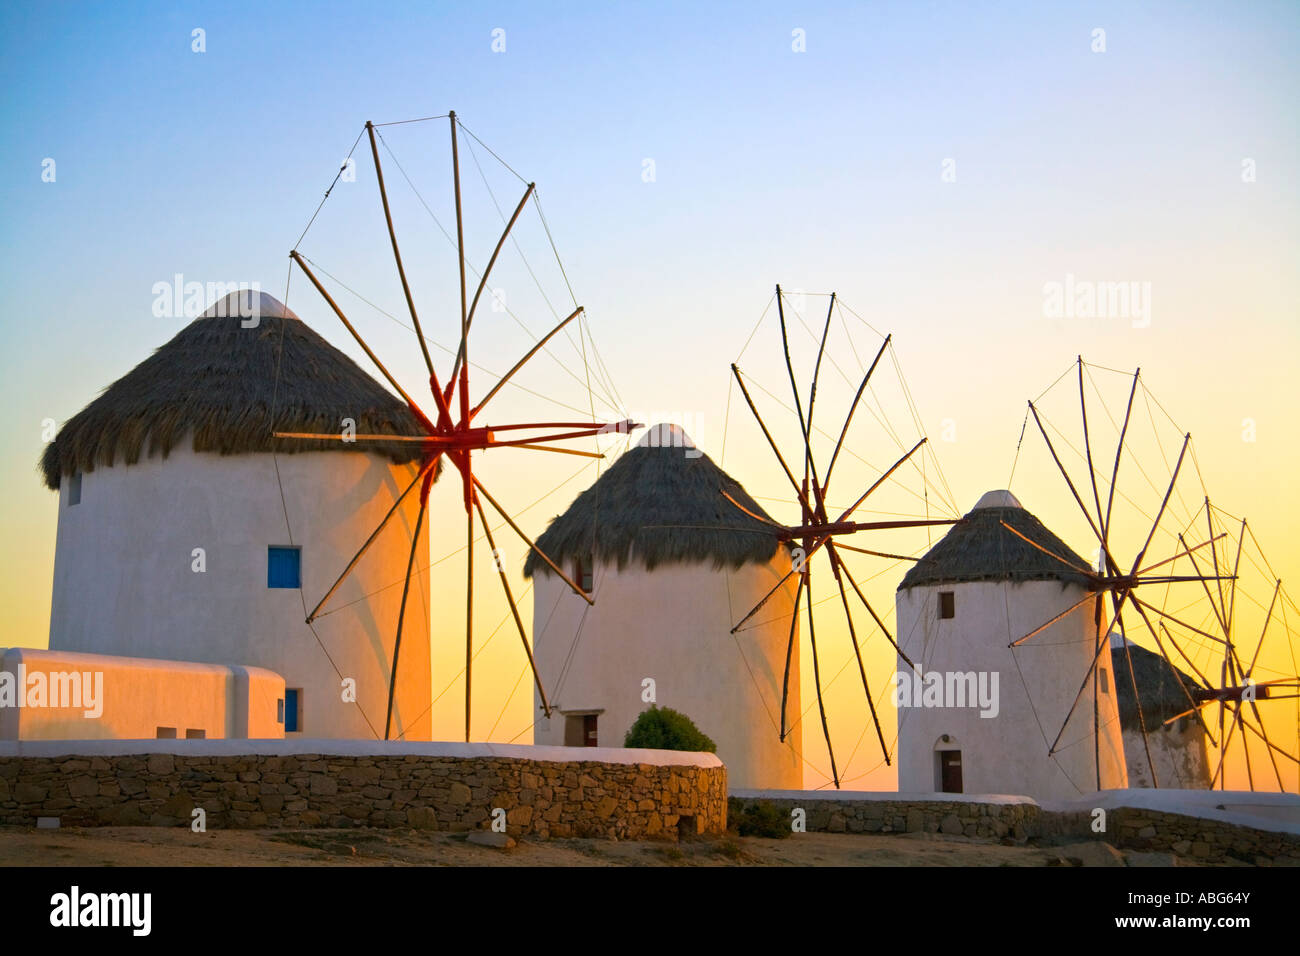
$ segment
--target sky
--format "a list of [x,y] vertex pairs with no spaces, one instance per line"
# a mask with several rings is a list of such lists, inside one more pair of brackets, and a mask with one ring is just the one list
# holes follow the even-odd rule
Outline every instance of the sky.
[[[60,424],[182,327],[184,316],[155,315],[156,283],[253,281],[282,299],[292,249],[367,119],[380,123],[456,112],[480,142],[462,154],[467,244],[480,268],[523,184],[489,149],[537,187],[550,237],[530,212],[495,276],[511,312],[493,313],[473,354],[498,374],[577,297],[617,396],[603,408],[590,398],[575,341],[527,372],[534,391],[572,406],[681,420],[700,445],[784,521],[798,516],[732,389],[728,365],[737,360],[773,391],[784,387],[771,290],[836,294],[864,322],[846,326],[824,406],[845,414],[857,356],[888,332],[925,434],[958,515],[988,489],[1005,487],[1085,556],[1097,545],[1034,430],[1017,453],[1027,406],[1081,356],[1099,369],[1135,370],[1160,405],[1140,443],[1152,480],[1131,473],[1134,518],[1117,532],[1135,554],[1183,431],[1192,431],[1198,472],[1176,517],[1192,521],[1201,490],[1249,525],[1278,577],[1300,581],[1300,508],[1295,499],[1300,222],[1297,6],[1267,2],[1163,4],[382,4],[44,4],[0,10],[0,168],[1,398],[12,425],[0,454],[0,592],[7,614],[0,645],[42,646],[47,639],[57,502],[34,470],[52,421]],[[455,344],[455,262],[437,224],[452,222],[445,120],[382,128],[383,143],[415,185],[388,171],[398,225],[433,339]],[[382,310],[403,315],[364,139],[352,181],[341,181],[298,248]],[[498,464],[493,486],[516,507],[533,535],[596,476],[548,463],[532,471]],[[527,733],[531,717],[518,648],[484,649],[480,723],[502,741]],[[421,362],[406,330],[371,308],[358,319],[404,381],[420,383]],[[288,304],[348,355],[364,359],[298,275]],[[855,740],[866,725],[846,680],[828,692],[833,738]],[[450,484],[436,492],[432,558],[453,552],[461,529]],[[1102,283],[1123,283],[1132,300],[1115,315],[1054,306]],[[865,743],[846,772],[861,788],[891,788],[893,773]],[[1044,410],[1065,434],[1080,435],[1069,379],[1046,396]],[[457,621],[433,636],[436,691],[455,670]],[[1094,399],[1122,417],[1127,379],[1098,369]],[[827,766],[819,733],[805,734],[808,785],[818,786]],[[873,598],[888,609],[901,567],[874,566]],[[434,715],[438,730],[454,738],[459,689],[453,686]],[[868,665],[877,684],[892,672],[893,657],[877,637]],[[904,397],[881,390],[881,413],[911,423]],[[458,595],[463,573],[437,566],[433,586]],[[770,410],[788,448],[798,428],[776,403]],[[813,325],[827,301],[810,294],[798,300]],[[502,413],[536,413],[523,393],[510,397]],[[795,349],[805,383],[814,357],[805,340]],[[1269,726],[1294,738],[1295,711]],[[1266,646],[1264,660],[1283,668],[1281,651]],[[1268,574],[1253,585],[1267,603]]]

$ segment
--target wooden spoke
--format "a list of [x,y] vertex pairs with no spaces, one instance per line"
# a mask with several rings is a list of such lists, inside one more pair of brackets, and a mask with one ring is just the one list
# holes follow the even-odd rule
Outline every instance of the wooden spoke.
[[784,356],[804,443],[805,484],[809,475],[816,477],[816,472],[812,460],[809,426],[804,414],[802,403],[795,377],[789,347],[788,336],[783,307],[783,296],[779,284],[776,287],[776,296]]
[[[468,404],[468,320],[466,278],[466,261],[463,228],[463,216],[459,169],[457,130],[458,123],[455,111],[449,111],[449,119],[452,151],[454,196],[455,202],[460,301],[461,337],[457,355],[461,356],[459,405],[462,423],[468,423],[471,417]],[[467,485],[467,499],[470,492]]]
[[1247,721],[1243,721],[1243,725],[1249,729],[1265,743],[1270,750],[1275,752],[1295,763],[1300,764],[1300,758],[1292,754],[1272,743],[1264,733],[1254,727]]
[[306,618],[306,624],[314,621],[323,607],[334,594],[400,507],[402,503],[416,485],[429,473],[434,463],[430,461],[422,465],[406,489],[400,494],[384,517],[359,549],[333,584]]
[[1166,626],[1162,620],[1159,624],[1160,628],[1185,662],[1192,670],[1204,686],[1210,686],[1211,682],[1200,670],[1195,663],[1182,649]]
[[[1209,578],[1203,575],[1195,558],[1189,552],[1188,556],[1197,575],[1195,579],[1201,583],[1216,618],[1225,635],[1225,640],[1230,639],[1230,631],[1227,621],[1221,612],[1220,606],[1216,604],[1213,596],[1209,589],[1208,582]],[[1185,545],[1183,537],[1179,534],[1178,539],[1180,544]],[[1217,571],[1217,556],[1215,562]]]
[[844,611],[864,691],[886,765],[891,765],[890,757],[872,695],[870,690],[850,608],[840,571],[838,556],[831,550],[831,564]]
[[1036,549],[1064,564],[1068,567],[1092,579],[1098,579],[1097,573],[1090,569],[1084,569],[1030,539],[1005,521],[998,522],[1006,529],[1022,540]]
[[507,447],[512,447],[531,450],[535,450],[553,453],[558,453],[595,459],[604,459],[605,455],[602,453],[593,452],[528,443],[507,445]]
[[[1205,514],[1211,542],[1212,567],[1217,574],[1219,568],[1217,553],[1217,547],[1214,540],[1213,514],[1208,495],[1205,499]],[[1216,580],[1216,588],[1219,596],[1218,616],[1225,630],[1225,637],[1231,642],[1231,628],[1221,581]]]
[[[1119,617],[1125,602],[1130,596],[1130,592],[1126,591],[1119,596],[1112,621],[1104,628],[1098,628],[1097,647],[1087,672],[1061,727],[1049,750],[1049,754],[1056,754],[1056,748],[1086,689],[1089,681],[1093,679],[1102,650],[1108,643],[1108,636],[1115,619]],[[1097,735],[1094,725],[1094,742]]]
[[1157,775],[1150,749],[1145,718],[1141,704],[1139,688],[1132,660],[1130,644],[1126,636],[1126,630],[1121,616],[1118,621],[1123,648],[1134,696],[1145,755],[1151,775],[1153,788],[1159,789]]
[[823,733],[828,749],[834,784],[838,790],[840,785],[825,709],[820,678],[819,657],[816,643],[812,593],[811,588],[811,569],[805,571],[805,584],[809,592],[807,606],[807,611],[810,645],[812,650],[815,688]]
[[1254,671],[1262,645],[1262,643],[1265,637],[1280,590],[1281,584],[1281,579],[1278,579],[1276,584],[1274,593],[1267,612],[1260,638],[1256,646],[1255,652],[1252,658],[1250,666],[1245,672],[1245,676],[1249,677]]
[[914,671],[917,667],[898,644],[888,628],[867,599],[850,572],[845,562],[840,558],[836,552],[837,545],[832,541],[830,545],[830,551],[833,556],[833,562],[849,581],[851,586],[877,625],[898,654]]
[[307,440],[338,441],[346,444],[353,441],[368,442],[394,442],[436,444],[440,443],[447,444],[451,441],[436,435],[390,435],[379,433],[367,433],[345,436],[341,433],[289,432],[278,432],[273,432],[273,437]]
[[479,402],[467,415],[471,419],[481,411],[510,379],[553,337],[575,318],[583,312],[583,307],[579,306],[541,339],[493,386],[484,399]]
[[[1078,382],[1080,404],[1086,456],[1089,478],[1097,511],[1097,521],[1101,526],[1103,553],[1108,553],[1106,537],[1107,530],[1104,524],[1097,481],[1092,456],[1085,395],[1082,359],[1080,355],[1077,362]],[[1111,569],[1112,573],[1119,569]]]
[[412,543],[405,576],[393,652],[384,740],[391,739],[391,731],[400,649],[412,571],[420,538],[420,534],[426,509],[426,501],[422,498],[412,538]]
[[1228,643],[1225,639],[1188,624],[1171,614],[1134,596],[1132,600],[1138,605],[1193,632],[1225,645]]
[[1105,536],[1094,522],[1075,486],[1059,457],[1049,437],[1033,402],[1029,402],[1029,407],[1037,426],[1045,441],[1053,459],[1098,541],[1107,560],[1112,566],[1119,567],[1109,553]]
[[916,445],[901,458],[873,483],[861,497],[836,520],[840,522],[847,520],[851,515],[871,494],[928,441],[928,438],[922,438]]
[[784,527],[773,521],[749,509],[740,503],[724,489],[721,493],[728,501],[745,514],[754,519],[772,527],[784,530]]
[[867,371],[850,406],[849,411],[836,444],[826,472],[822,488],[824,495],[829,494],[829,487],[833,471],[840,452],[844,444],[846,436],[857,407],[875,369],[890,343],[892,336],[892,332],[885,340]]
[[368,121],[366,127],[372,152],[380,194],[388,231],[399,276],[409,311],[430,378],[431,389],[438,407],[440,424],[450,424],[450,413],[443,396],[422,329],[402,261],[385,186],[382,167],[377,148],[375,129],[372,123]]
[[[1232,706],[1233,718],[1223,742],[1215,772],[1210,781],[1210,790],[1214,789],[1217,782],[1220,790],[1225,788],[1225,781],[1220,780],[1224,767],[1229,746],[1241,717],[1239,706]],[[1221,735],[1224,722],[1224,716],[1227,709],[1222,703],[1220,709],[1220,719]]]
[[1227,618],[1230,630],[1235,622],[1235,600],[1237,583],[1243,544],[1247,529],[1246,519],[1242,518],[1236,555],[1234,562]]
[[[735,634],[782,588],[792,575],[800,574],[802,578],[801,572],[792,566],[791,570],[787,572],[731,630],[730,633]],[[828,535],[817,540],[802,558],[804,568],[806,568],[808,560],[825,544],[831,539]]]
[[1008,648],[1019,646],[1075,611],[1094,596],[1091,592],[1086,594],[1072,605],[1058,614],[1048,621],[1022,637],[1008,644]]
[[[473,512],[467,510],[466,535],[466,547],[467,565],[466,608],[465,707],[465,741],[469,743],[471,732],[471,702],[473,645],[472,641],[473,595],[473,555],[474,551]],[[477,502],[471,491],[471,498]]]
[[817,357],[809,392],[808,411],[808,431],[810,436],[813,429],[813,418],[816,395],[821,365],[824,354],[834,310],[836,294],[832,293],[830,297],[830,303]]
[[590,605],[594,605],[594,599],[560,569],[556,563],[530,539],[486,489],[477,477],[471,479],[475,488],[481,493],[517,534],[570,588],[574,593],[581,597]]
[[[1134,372],[1133,382],[1127,404],[1124,421],[1120,433],[1108,496],[1105,518],[1103,525],[1103,539],[1107,539],[1110,525],[1114,495],[1117,479],[1119,466],[1127,430],[1129,424],[1140,373],[1140,368]],[[1118,571],[1118,565],[1114,570]]]
[[860,553],[895,560],[903,560],[921,563],[933,563],[931,559],[913,556],[897,554],[873,550],[848,545],[842,542],[838,542],[836,547]]
[[731,367],[734,376],[749,407],[803,507],[808,511],[812,510],[801,485],[795,478],[756,407],[748,390],[745,385],[738,366],[733,363]]
[[433,431],[434,427],[416,403],[391,374],[366,343],[334,300],[325,289],[307,265],[302,256],[295,250],[289,255],[308,278],[352,335],[358,344],[401,397],[418,417]]
[[1180,453],[1167,490],[1153,523],[1147,539],[1132,566],[1135,570],[1140,565],[1155,534],[1172,493],[1185,456],[1190,439],[1190,433],[1186,433]]
[[[1174,562],[1179,558],[1190,554],[1202,548],[1209,546],[1212,541],[1206,541],[1192,548],[1188,548],[1177,553],[1172,557],[1148,566],[1135,572],[1138,575],[1143,575],[1150,571],[1170,563]],[[1226,532],[1216,536],[1215,540],[1226,536]],[[1182,537],[1180,533],[1179,538],[1181,543]]]
[[[534,191],[536,184],[530,183],[508,222],[481,276],[480,281],[470,305],[466,319],[466,337],[471,326],[479,300],[485,288],[492,269],[512,229]],[[449,381],[454,381],[464,360],[464,339],[455,359]]]
[[[1194,706],[1197,719],[1211,744],[1215,745],[1215,737],[1202,715],[1197,702],[1184,682],[1181,672],[1175,666],[1173,673],[1188,702]],[[1134,607],[1154,639],[1161,654],[1167,661],[1171,659],[1164,646],[1157,631],[1146,614],[1141,603],[1134,599]]]
[[797,627],[800,604],[804,586],[804,578],[801,573],[798,583],[791,618],[783,678],[779,740],[784,742],[788,733],[787,720],[787,709],[793,649]]

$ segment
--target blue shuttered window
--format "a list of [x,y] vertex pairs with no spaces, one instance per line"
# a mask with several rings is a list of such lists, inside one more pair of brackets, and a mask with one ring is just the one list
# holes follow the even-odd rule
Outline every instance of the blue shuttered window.
[[300,725],[300,699],[301,689],[286,689],[284,720],[286,733],[298,732]]
[[300,563],[301,549],[297,547],[269,546],[268,551],[268,588],[285,588],[296,589],[301,586],[301,572]]

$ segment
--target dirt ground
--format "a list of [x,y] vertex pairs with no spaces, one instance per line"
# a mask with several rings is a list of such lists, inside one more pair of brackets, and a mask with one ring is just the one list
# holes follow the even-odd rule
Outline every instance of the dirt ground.
[[779,839],[734,836],[701,837],[677,843],[585,839],[521,840],[509,850],[467,843],[466,834],[403,830],[227,830],[199,834],[183,829],[141,827],[40,830],[0,826],[0,866],[374,866],[378,865],[453,866],[932,866],[1189,865],[1166,854],[1121,854],[1102,844],[1065,846],[1011,845],[934,834],[880,835],[805,833]]

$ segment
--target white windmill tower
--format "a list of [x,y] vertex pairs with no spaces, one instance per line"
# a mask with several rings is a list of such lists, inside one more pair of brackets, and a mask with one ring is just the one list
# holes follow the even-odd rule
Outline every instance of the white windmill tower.
[[[906,574],[896,595],[899,646],[918,664],[916,671],[899,664],[898,711],[899,790],[906,792],[1019,793],[1039,799],[1068,799],[1093,790],[1126,787],[1127,777],[1107,642],[1103,643],[1097,665],[1096,693],[1074,707],[1079,674],[1088,673],[1098,646],[1098,630],[1085,562],[1006,491],[991,491]],[[1061,726],[1066,723],[1054,749],[1043,746],[1044,728]]]
[[[284,676],[284,731],[315,737],[367,738],[382,735],[393,669],[394,631],[403,579],[412,547],[428,552],[427,530],[413,542],[417,503],[401,496],[417,472],[418,449],[409,443],[274,442],[273,429],[342,433],[350,422],[357,431],[397,436],[420,433],[412,411],[274,298],[264,293],[236,292],[193,321],[66,423],[43,455],[45,483],[60,494],[50,630],[50,650],[190,662],[253,665]],[[395,736],[429,740],[431,684],[427,640],[405,645],[392,708]],[[303,595],[327,590],[364,536],[390,511],[394,517],[337,592],[337,613],[306,623]],[[427,633],[429,578],[424,560],[406,605],[407,627]]]
[[[772,720],[780,710],[795,587],[788,579],[790,552],[759,519],[737,509],[727,496],[766,518],[760,506],[676,426],[655,426],[568,507],[538,539],[538,546],[585,589],[595,604],[585,602],[534,552],[524,568],[534,583],[535,658],[543,682],[551,693],[551,713],[545,716],[540,693],[534,737],[536,744],[619,746],[638,715],[650,706],[646,693],[652,686],[654,703],[683,712],[715,742],[732,788],[801,789],[802,783],[801,738],[796,734],[780,739]],[[763,618],[741,635],[732,634],[734,609],[749,607],[770,593]],[[797,682],[790,689],[790,706],[798,713],[800,697]],[[798,646],[793,651],[793,670],[798,673]]]

